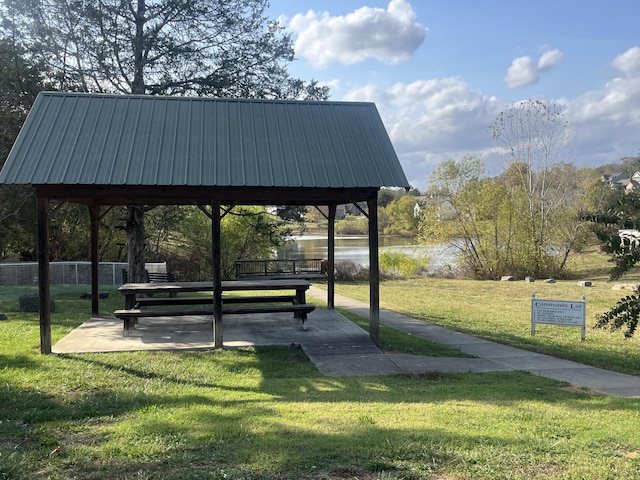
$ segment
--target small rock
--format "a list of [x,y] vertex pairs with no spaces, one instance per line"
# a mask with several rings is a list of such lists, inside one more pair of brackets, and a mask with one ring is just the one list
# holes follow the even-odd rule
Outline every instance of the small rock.
[[[21,312],[39,312],[39,294],[23,294],[19,296],[19,304]],[[55,303],[52,298],[50,301],[50,312],[55,312]]]
[[552,278],[549,278],[544,280],[544,283],[549,283],[551,284],[556,283],[556,280]]
[[[81,300],[82,299],[90,299],[92,298],[92,294],[89,292],[85,292],[80,295]],[[105,299],[109,297],[109,292],[100,292],[99,295],[99,299]]]
[[531,276],[527,276],[526,278],[525,276],[525,281],[529,283],[533,283],[535,280],[535,278]]
[[510,276],[506,275],[501,277],[501,281],[513,281],[515,279],[514,276]]
[[612,287],[612,290],[634,290],[638,288],[638,284],[617,284]]
[[578,284],[578,286],[586,287],[590,287],[592,286],[592,282],[590,281],[579,281]]

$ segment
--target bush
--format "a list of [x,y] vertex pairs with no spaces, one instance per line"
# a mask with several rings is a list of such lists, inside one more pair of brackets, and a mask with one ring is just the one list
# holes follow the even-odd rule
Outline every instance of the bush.
[[365,280],[369,278],[369,269],[361,265],[351,261],[339,261],[341,262],[336,262],[334,267],[336,280]]
[[335,229],[335,233],[339,235],[364,235],[368,234],[368,220],[363,217],[357,217],[349,216],[342,220],[336,222]]
[[430,261],[429,255],[425,253],[417,255],[415,251],[411,253],[397,251],[385,250],[379,253],[380,268],[382,275],[392,277],[404,277],[419,276],[425,274],[427,266]]

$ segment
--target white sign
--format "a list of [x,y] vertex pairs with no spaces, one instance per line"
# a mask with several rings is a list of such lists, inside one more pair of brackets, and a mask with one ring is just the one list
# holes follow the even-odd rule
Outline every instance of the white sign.
[[531,303],[531,334],[535,335],[535,324],[547,324],[565,326],[574,326],[581,327],[581,339],[585,341],[586,335],[586,296],[583,295],[582,301],[574,302],[576,301],[537,299],[533,292]]

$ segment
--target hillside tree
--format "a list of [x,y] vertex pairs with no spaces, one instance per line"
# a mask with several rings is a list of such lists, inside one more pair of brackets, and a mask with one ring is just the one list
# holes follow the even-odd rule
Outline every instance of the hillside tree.
[[[609,256],[613,265],[609,272],[609,281],[618,280],[637,266],[640,261],[640,200],[640,194],[637,190],[625,191],[621,188],[611,187],[601,182],[600,189],[606,193],[601,196],[607,201],[587,216],[592,222],[592,228],[600,242],[601,251]],[[636,286],[631,293],[623,297],[609,310],[596,316],[596,328],[608,328],[613,331],[623,329],[625,337],[631,337],[636,332],[640,318],[640,287]]]
[[502,146],[498,153],[505,170],[512,169],[511,178],[523,188],[527,199],[527,206],[524,211],[527,218],[527,228],[540,261],[540,268],[550,246],[552,223],[556,214],[564,208],[568,179],[564,174],[565,170],[556,168],[558,164],[567,163],[573,136],[572,131],[561,107],[554,103],[532,99],[513,103],[500,113],[491,128],[492,137]]
[[[19,38],[33,61],[42,62],[50,71],[57,90],[133,94],[190,95],[224,97],[322,99],[328,98],[328,89],[313,81],[308,82],[290,77],[287,68],[294,58],[293,41],[280,24],[266,17],[267,0],[29,0],[3,0],[4,17],[3,32],[5,37]],[[128,210],[126,225],[130,280],[140,281],[144,278],[144,207],[130,206]]]
[[[39,91],[46,88],[46,71],[44,66],[29,59],[27,53],[10,38],[0,38],[0,167],[3,165],[26,117]],[[31,188],[19,185],[0,185],[0,258],[11,257],[32,258],[35,254],[35,197]]]

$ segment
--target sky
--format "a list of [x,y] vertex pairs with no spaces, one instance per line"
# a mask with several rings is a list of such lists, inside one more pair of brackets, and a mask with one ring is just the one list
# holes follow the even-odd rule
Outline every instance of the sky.
[[297,57],[288,69],[292,75],[307,80],[314,79],[331,87],[331,100],[375,102],[410,184],[421,190],[427,187],[430,173],[443,161],[473,155],[484,159],[488,172],[498,173],[500,168],[496,153],[499,144],[491,137],[490,129],[500,112],[513,103],[531,99],[543,100],[560,106],[572,130],[573,140],[566,159],[580,167],[601,165],[640,154],[640,2],[636,0],[272,0],[268,16],[278,20],[292,35]]

